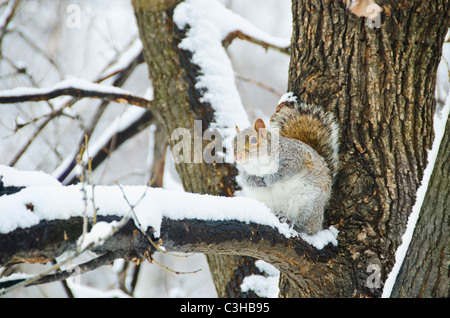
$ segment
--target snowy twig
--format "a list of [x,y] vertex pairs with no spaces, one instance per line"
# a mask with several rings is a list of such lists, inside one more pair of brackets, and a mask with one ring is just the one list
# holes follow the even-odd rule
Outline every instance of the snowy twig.
[[133,95],[129,92],[116,87],[106,86],[78,79],[76,80],[66,80],[48,89],[44,88],[17,88],[0,92],[0,103],[6,104],[33,101],[42,101],[52,99],[61,96],[71,96],[79,98],[97,98],[120,103],[126,103],[137,106],[146,108],[150,108],[151,104],[151,101],[144,98]]
[[132,64],[136,62],[139,64],[144,62],[142,49],[142,45],[136,34],[135,34],[126,46],[124,50],[116,55],[103,69],[98,77],[94,82],[99,83],[115,75],[120,74],[130,68]]
[[[112,264],[115,258],[113,253],[107,253],[82,264],[76,265],[76,271],[73,266],[66,270],[62,271],[58,271],[55,273],[50,274],[53,270],[58,270],[61,265],[61,263],[56,264],[42,274],[32,277],[28,279],[14,279],[5,281],[0,283],[2,287],[0,290],[0,294],[6,294],[17,288],[24,287],[34,286],[53,282],[62,281],[76,276],[96,269],[102,266]],[[67,260],[68,261],[72,260],[73,257]]]

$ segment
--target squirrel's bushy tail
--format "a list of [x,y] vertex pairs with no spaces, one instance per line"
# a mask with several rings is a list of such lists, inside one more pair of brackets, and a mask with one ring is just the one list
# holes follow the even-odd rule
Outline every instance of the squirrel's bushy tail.
[[272,128],[278,128],[281,136],[288,138],[299,140],[310,146],[320,155],[324,158],[331,172],[331,176],[334,178],[337,172],[339,164],[338,158],[339,144],[338,124],[333,114],[328,112],[316,105],[306,104],[302,102],[298,102],[296,97],[291,93],[287,93],[281,99],[275,113],[271,117],[270,122]]

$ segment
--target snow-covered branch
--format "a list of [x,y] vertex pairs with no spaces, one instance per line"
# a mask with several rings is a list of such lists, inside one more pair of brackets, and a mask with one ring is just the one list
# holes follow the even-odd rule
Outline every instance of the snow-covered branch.
[[227,128],[233,128],[236,126],[249,127],[249,121],[235,84],[235,73],[224,47],[230,44],[233,39],[239,38],[267,47],[276,48],[283,51],[290,46],[290,39],[274,37],[259,29],[237,14],[226,8],[216,0],[187,0],[177,5],[174,11],[174,22],[180,30],[184,30],[185,36],[177,47],[192,53],[190,62],[198,66],[201,70],[196,78],[195,88],[203,93],[199,101],[209,103],[214,111],[215,122],[211,126],[218,129]]
[[79,79],[69,79],[59,83],[50,88],[36,88],[20,87],[0,92],[0,103],[5,104],[24,102],[49,100],[61,96],[70,96],[78,98],[95,98],[138,106],[150,109],[151,101],[133,94],[125,90],[115,87],[98,84]]
[[[153,253],[157,250],[171,252],[221,253],[252,256],[277,265],[281,270],[295,258],[298,262],[325,262],[336,254],[336,231],[326,230],[314,237],[299,235],[285,223],[281,223],[263,204],[252,199],[237,197],[232,198],[172,191],[141,186],[98,186],[93,187],[77,185],[64,187],[50,176],[39,172],[18,171],[10,167],[0,166],[0,173],[3,177],[0,192],[0,266],[21,262],[37,262],[44,263],[66,252],[76,251],[83,233],[83,215],[92,220],[95,213],[98,224],[112,225],[101,228],[114,229],[113,233],[103,233],[98,226],[90,224],[88,234],[84,236],[82,246],[89,246],[90,242],[96,242],[91,250],[100,255],[111,253],[117,258],[139,261],[146,259],[152,260]],[[118,222],[122,222],[124,226],[114,227]],[[95,191],[95,208],[92,200]],[[85,243],[86,236],[90,239]]]

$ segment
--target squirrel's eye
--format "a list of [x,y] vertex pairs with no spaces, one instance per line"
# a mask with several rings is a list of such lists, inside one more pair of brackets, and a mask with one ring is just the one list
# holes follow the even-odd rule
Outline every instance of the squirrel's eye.
[[254,136],[250,138],[250,143],[253,144],[257,144],[258,142],[257,138]]

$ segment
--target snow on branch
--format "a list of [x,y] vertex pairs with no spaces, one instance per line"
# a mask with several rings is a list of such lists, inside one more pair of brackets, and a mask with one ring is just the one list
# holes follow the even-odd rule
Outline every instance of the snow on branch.
[[290,44],[290,38],[275,37],[265,32],[249,22],[244,18],[230,10],[226,8],[216,0],[188,0],[177,6],[175,14],[175,21],[180,29],[188,25],[191,27],[201,27],[206,21],[199,21],[194,18],[207,20],[214,24],[214,32],[218,31],[221,41],[228,42],[227,39],[236,38],[249,41],[256,44],[276,49],[284,53],[288,52]]
[[[101,254],[114,253],[116,257],[146,259],[150,259],[153,252],[163,246],[166,251],[210,253],[222,253],[252,256],[271,261],[280,260],[284,252],[286,263],[293,257],[305,257],[310,260],[325,261],[335,254],[336,238],[331,230],[324,230],[321,238],[328,236],[329,240],[317,248],[312,245],[317,238],[300,235],[278,219],[265,205],[253,199],[237,197],[232,198],[180,192],[142,186],[94,186],[84,185],[63,186],[51,177],[40,172],[20,172],[10,167],[0,166],[1,183],[0,190],[0,266],[22,261],[45,262],[58,256],[64,252],[76,250],[82,239],[84,219],[92,220],[95,214],[97,222],[108,222],[110,226],[103,224],[102,228],[115,228],[115,233],[105,240],[103,234],[99,237],[100,245],[94,251]],[[90,241],[97,241],[98,228],[88,236]],[[14,193],[5,190],[9,187],[14,187]],[[116,224],[121,221],[124,225],[117,229]]]
[[192,53],[191,62],[197,65],[200,69],[200,73],[196,78],[195,88],[203,94],[200,101],[210,103],[215,115],[215,122],[211,126],[218,129],[229,128],[234,129],[235,125],[249,127],[249,121],[235,84],[235,74],[223,44],[229,44],[232,39],[238,37],[267,47],[288,48],[290,43],[290,39],[274,37],[262,31],[215,0],[185,0],[174,9],[174,21],[179,29],[186,31],[185,37],[177,47]]
[[80,98],[98,98],[111,101],[133,105],[150,109],[151,101],[141,97],[136,96],[125,90],[115,87],[98,84],[80,79],[68,79],[57,84],[50,88],[38,88],[22,87],[6,90],[0,92],[0,103],[5,104],[24,102],[49,100],[61,96],[70,96]]
[[12,195],[0,197],[0,233],[6,234],[18,228],[26,228],[34,226],[43,221],[57,220],[80,216],[86,211],[88,217],[94,217],[94,207],[91,202],[94,196],[97,216],[114,216],[123,217],[130,213],[130,202],[133,207],[137,218],[144,229],[153,228],[155,236],[159,237],[162,218],[166,217],[173,220],[193,219],[217,221],[226,220],[238,220],[242,222],[253,222],[267,225],[276,228],[279,232],[287,237],[293,237],[293,233],[285,223],[281,223],[264,204],[252,199],[236,197],[234,198],[170,191],[159,188],[149,188],[145,186],[104,186],[96,185],[94,189],[86,185],[87,201],[85,201],[82,186],[76,185],[66,187],[52,183],[47,179],[42,186],[36,186],[36,172],[29,172],[29,178],[27,173],[22,172],[22,181],[13,183],[9,180],[14,177],[14,168],[0,166],[0,173],[3,177],[4,186],[22,186],[28,184],[34,184]]

